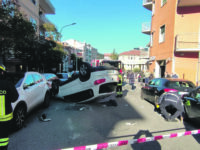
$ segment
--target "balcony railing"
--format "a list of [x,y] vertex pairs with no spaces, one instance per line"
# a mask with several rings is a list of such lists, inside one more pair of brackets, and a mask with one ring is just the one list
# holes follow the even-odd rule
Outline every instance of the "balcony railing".
[[150,22],[146,22],[142,24],[142,33],[150,35],[151,33],[151,23]]
[[186,7],[191,6],[200,6],[200,0],[179,0],[178,3],[178,7],[185,7],[188,6]]
[[39,17],[42,24],[45,23],[50,23],[50,21],[44,16],[46,15],[41,14],[43,15],[38,15],[41,17]]
[[189,33],[185,34],[181,34],[176,36],[176,51],[200,51],[200,33]]
[[143,0],[143,7],[144,7],[149,10],[152,10],[152,3],[153,5],[152,0]]
[[40,1],[40,6],[46,15],[47,14],[55,14],[55,9],[51,3],[50,0],[40,0],[39,3]]

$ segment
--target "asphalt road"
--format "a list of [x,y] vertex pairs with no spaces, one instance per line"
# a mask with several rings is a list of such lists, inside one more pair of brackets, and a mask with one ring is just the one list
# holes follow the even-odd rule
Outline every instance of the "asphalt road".
[[[65,148],[110,142],[115,142],[121,140],[126,140],[137,139],[143,137],[149,137],[159,135],[163,135],[172,133],[183,132],[187,130],[193,130],[198,129],[198,124],[200,128],[199,122],[167,122],[158,113],[154,112],[154,108],[152,104],[140,98],[140,83],[135,83],[136,87],[132,90],[130,85],[124,83],[123,90],[125,95],[121,98],[115,98],[117,106],[110,104],[101,104],[97,102],[86,104],[77,104],[70,102],[66,102],[56,99],[52,100],[50,107],[46,109],[42,108],[38,108],[31,113],[26,120],[25,127],[18,131],[14,132],[10,135],[10,139],[9,150],[53,150]],[[186,136],[177,138],[167,139],[144,143],[122,146],[109,149],[122,150],[186,150],[190,149],[195,150],[200,150],[200,135],[196,135],[192,136]],[[38,119],[44,112],[51,121],[47,122],[43,122]]]

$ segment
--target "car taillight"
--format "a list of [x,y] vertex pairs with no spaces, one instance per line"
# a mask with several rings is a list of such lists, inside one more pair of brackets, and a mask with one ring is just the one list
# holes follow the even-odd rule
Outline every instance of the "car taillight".
[[164,91],[167,92],[177,92],[179,91],[175,89],[165,88]]
[[94,80],[94,85],[97,85],[105,82],[107,80],[105,79],[100,79],[95,81]]

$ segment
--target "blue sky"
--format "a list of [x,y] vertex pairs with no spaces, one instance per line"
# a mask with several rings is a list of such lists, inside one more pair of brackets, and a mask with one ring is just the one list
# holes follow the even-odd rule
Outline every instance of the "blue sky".
[[73,39],[90,44],[95,48],[97,48],[99,53],[112,53],[114,48],[118,54],[122,52],[131,50],[136,47],[144,47],[148,44],[150,40],[150,36],[146,35],[141,32],[143,22],[151,22],[151,11],[145,9],[142,5],[142,0],[50,0],[55,8],[56,14],[54,15],[47,15],[47,17],[52,23],[56,25],[59,32],[64,25],[73,23],[77,23],[76,25],[67,27],[62,30],[62,41],[70,39]]

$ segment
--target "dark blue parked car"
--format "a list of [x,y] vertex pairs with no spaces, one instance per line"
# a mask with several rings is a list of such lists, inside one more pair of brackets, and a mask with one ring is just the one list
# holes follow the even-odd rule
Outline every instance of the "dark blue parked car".
[[165,92],[178,92],[180,95],[187,94],[196,88],[194,84],[190,81],[182,79],[168,78],[154,78],[147,84],[141,88],[141,98],[149,101],[154,104],[158,102],[157,101],[161,94],[163,94]]

